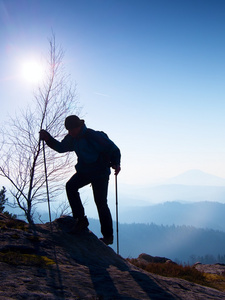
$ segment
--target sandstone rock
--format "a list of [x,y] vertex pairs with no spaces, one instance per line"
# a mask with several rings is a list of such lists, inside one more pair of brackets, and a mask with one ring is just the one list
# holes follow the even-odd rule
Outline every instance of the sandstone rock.
[[0,299],[45,299],[49,300],[54,299],[62,300],[77,299],[154,299],[174,299],[204,299],[225,299],[225,293],[175,278],[168,278],[148,273],[132,265],[99,240],[93,233],[87,230],[83,234],[75,235],[68,234],[67,230],[71,219],[67,218],[55,220],[52,224],[38,224],[31,228],[26,224],[22,227],[17,228],[17,222],[12,226],[8,226],[11,221],[0,214],[0,239],[1,243],[0,256]]
[[173,262],[169,259],[164,257],[153,256],[143,253],[139,255],[137,259],[138,260],[143,263],[171,263]]

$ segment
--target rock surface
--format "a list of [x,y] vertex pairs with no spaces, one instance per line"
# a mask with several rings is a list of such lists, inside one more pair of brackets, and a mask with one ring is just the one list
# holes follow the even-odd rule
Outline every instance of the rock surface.
[[158,257],[156,256],[154,257],[150,255],[143,253],[139,255],[137,259],[140,263],[141,262],[145,264],[152,263],[171,263],[176,264],[176,263],[167,258],[163,257]]
[[[163,300],[168,299],[214,299],[225,299],[225,293],[209,288],[194,284],[184,280],[173,278],[168,278],[148,273],[134,266],[118,255],[109,247],[103,244],[93,233],[88,230],[79,235],[72,235],[66,232],[71,225],[72,218],[68,217],[58,219],[51,223],[39,224],[32,229],[25,223],[17,221],[12,221],[0,213],[0,255],[1,259],[0,266],[0,299],[47,299],[65,299],[143,299]],[[38,263],[36,258],[42,258]],[[12,260],[9,259],[12,254]]]
[[194,265],[197,270],[203,272],[213,274],[219,275],[223,275],[224,277],[225,273],[225,264],[205,264],[197,263]]

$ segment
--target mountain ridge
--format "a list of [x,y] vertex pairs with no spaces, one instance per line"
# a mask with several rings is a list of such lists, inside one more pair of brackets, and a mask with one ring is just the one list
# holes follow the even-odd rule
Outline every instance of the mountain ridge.
[[199,170],[189,170],[176,176],[168,179],[161,180],[157,182],[143,185],[127,185],[122,183],[119,185],[120,197],[123,201],[120,201],[120,205],[125,207],[134,206],[144,206],[154,204],[158,204],[163,202],[172,201],[194,202],[203,201],[213,201],[218,202],[225,203],[225,179]]
[[223,203],[206,201],[196,202],[182,203],[178,201],[167,201],[167,202],[156,204],[144,206],[129,207],[125,209],[120,209],[120,221],[123,223],[154,223],[160,225],[181,225],[192,226],[200,228],[210,228],[216,230],[221,230],[225,232],[225,221],[224,217],[225,213],[225,204]]
[[197,169],[192,169],[194,170],[189,170],[171,178],[165,180],[164,184],[175,184],[201,186],[225,186],[225,179],[218,176],[213,175],[209,173],[207,173]]

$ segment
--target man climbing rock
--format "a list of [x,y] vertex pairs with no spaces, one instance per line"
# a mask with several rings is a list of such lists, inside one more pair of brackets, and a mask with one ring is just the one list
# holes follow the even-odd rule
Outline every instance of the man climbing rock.
[[91,129],[86,127],[85,122],[75,115],[70,115],[65,120],[65,126],[68,132],[64,139],[60,142],[53,138],[47,131],[43,130],[40,131],[40,139],[45,141],[49,147],[60,153],[71,151],[75,151],[77,157],[76,172],[66,184],[66,189],[67,195],[72,211],[73,216],[76,220],[75,226],[71,229],[71,233],[79,232],[87,228],[89,224],[87,217],[85,215],[84,208],[80,198],[79,189],[91,183],[95,202],[97,207],[103,237],[101,240],[108,245],[113,243],[113,230],[111,213],[108,206],[107,201],[108,186],[110,171],[110,167],[114,168],[116,176],[120,171],[120,160],[121,156],[119,148],[112,142],[104,132]]

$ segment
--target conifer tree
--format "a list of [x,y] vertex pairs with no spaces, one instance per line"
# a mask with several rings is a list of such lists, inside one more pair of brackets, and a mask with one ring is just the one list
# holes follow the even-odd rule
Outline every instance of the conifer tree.
[[5,207],[6,206],[4,206],[8,199],[7,199],[5,195],[6,191],[5,187],[3,186],[1,190],[0,191],[0,213],[2,213],[4,211]]

